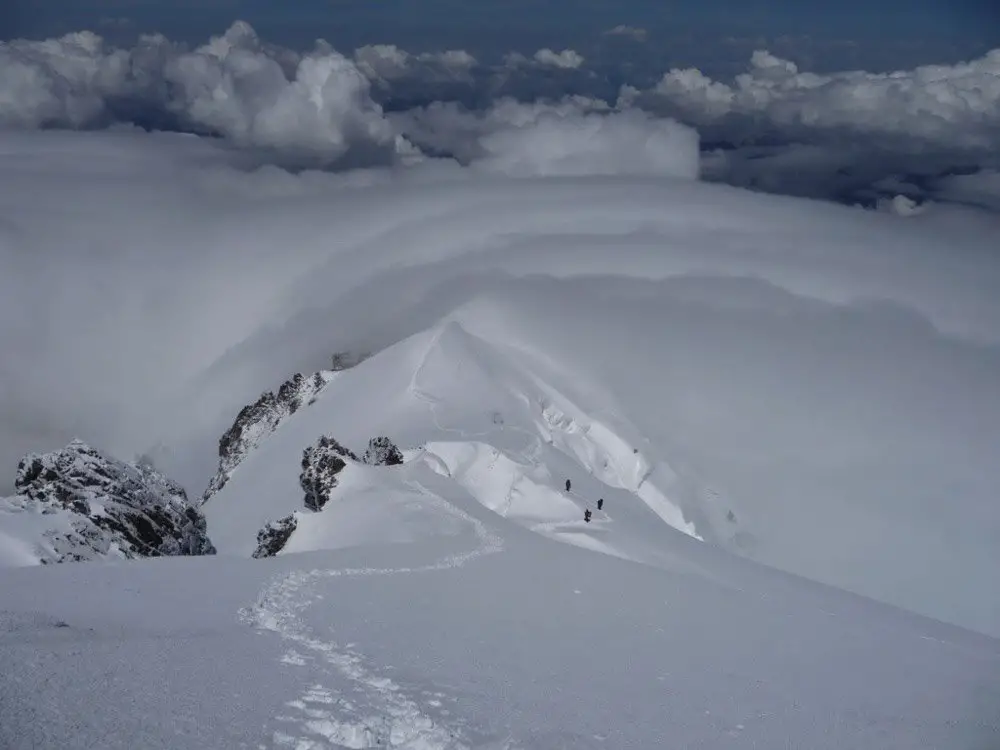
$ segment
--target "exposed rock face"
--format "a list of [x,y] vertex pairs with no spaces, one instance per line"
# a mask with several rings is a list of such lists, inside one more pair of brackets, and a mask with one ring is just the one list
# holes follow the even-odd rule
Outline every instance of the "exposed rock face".
[[[15,480],[16,496],[0,500],[0,524],[10,525],[15,536],[34,546],[37,559],[43,563],[90,560],[104,558],[130,558],[214,554],[215,550],[207,535],[205,517],[189,501],[183,489],[147,464],[128,464],[106,456],[80,441],[74,441],[64,449],[53,453],[28,455],[19,463]],[[25,529],[30,530],[30,539],[25,538]]]
[[282,550],[297,527],[296,513],[268,524],[258,532],[257,537],[258,547],[251,557],[256,558],[272,557]]
[[305,507],[311,510],[318,511],[325,505],[329,498],[330,491],[337,486],[337,476],[347,464],[344,459],[359,460],[356,455],[333,438],[328,436],[322,436],[315,445],[305,449],[301,465],[300,484],[305,493]]
[[387,437],[383,436],[379,436],[370,440],[364,455],[364,463],[377,466],[388,466],[399,465],[403,463],[403,455],[395,444]]
[[[338,484],[338,477],[349,461],[360,462],[357,455],[330,436],[321,436],[317,442],[304,450],[301,466],[300,485],[305,494],[304,503],[306,509],[315,512],[321,511],[330,499],[330,493]],[[272,557],[282,550],[298,527],[299,511],[276,521],[269,523],[257,533],[257,550],[251,555],[255,558]],[[404,463],[402,453],[388,437],[380,436],[370,440],[364,456],[364,463],[374,466],[392,466]]]
[[308,377],[298,373],[283,384],[276,393],[266,392],[254,403],[244,407],[240,412],[231,428],[219,440],[219,467],[203,496],[203,502],[207,500],[228,482],[233,471],[239,464],[266,436],[270,434],[287,418],[304,405],[311,404],[332,378],[333,372],[323,371]]

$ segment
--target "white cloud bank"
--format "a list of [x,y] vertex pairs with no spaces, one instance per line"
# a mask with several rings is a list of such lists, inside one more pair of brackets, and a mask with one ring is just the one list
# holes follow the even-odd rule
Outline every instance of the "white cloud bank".
[[180,127],[222,134],[238,145],[304,151],[329,158],[341,157],[353,144],[393,147],[395,137],[379,106],[369,97],[370,82],[352,61],[321,43],[309,54],[301,55],[263,45],[249,24],[238,22],[221,36],[190,52],[160,36],[144,36],[133,50],[106,49],[101,37],[86,31],[43,42],[17,40],[0,46],[0,128],[72,127],[81,128],[103,125],[116,119],[116,111],[127,105],[176,118]]
[[479,169],[520,176],[582,175],[586,174],[666,176],[697,178],[699,174],[699,143],[696,131],[672,120],[654,117],[640,110],[611,111],[603,101],[570,96],[560,102],[525,104],[509,99],[501,100],[486,112],[470,112],[457,105],[440,103],[392,116],[393,122],[407,138],[420,146],[449,153]]
[[[355,150],[384,162],[411,151],[372,94],[373,85],[383,98],[399,91],[407,101],[448,90],[454,84],[466,85],[484,110],[477,117],[488,124],[508,103],[490,100],[491,92],[566,91],[559,81],[572,79],[575,93],[604,85],[604,77],[589,74],[584,57],[574,50],[540,49],[532,57],[512,52],[499,67],[489,67],[462,50],[413,54],[392,45],[369,45],[346,57],[322,41],[305,54],[261,42],[250,26],[238,21],[226,33],[191,51],[160,36],[145,36],[131,49],[113,49],[91,31],[43,41],[17,40],[0,44],[0,128],[33,129],[43,127],[93,128],[121,122],[222,135],[237,145],[310,155],[329,164]],[[882,74],[854,71],[820,75],[800,70],[795,64],[759,49],[752,57],[749,70],[730,83],[712,79],[695,69],[672,69],[649,91],[622,86],[615,110],[639,109],[675,118],[700,130],[703,142],[834,145],[886,160],[903,155],[873,180],[915,166],[906,156],[936,154],[944,166],[958,164],[996,169],[1000,143],[1000,49],[970,62]],[[464,142],[445,144],[443,134],[423,135],[423,141],[455,154],[466,148]],[[607,33],[633,37],[638,30],[623,26]],[[818,174],[808,178],[819,183],[836,181],[829,175]],[[788,183],[762,174],[756,183]],[[824,186],[795,192],[823,194]],[[428,119],[418,110],[409,119]]]
[[625,86],[621,99],[622,104],[636,103],[677,112],[687,121],[702,127],[712,126],[731,140],[779,136],[787,140],[832,137],[847,141],[860,137],[893,150],[930,148],[993,152],[1000,147],[1000,48],[980,58],[950,66],[933,65],[885,74],[851,71],[824,75],[800,71],[795,64],[760,49],[753,54],[748,72],[737,76],[732,85],[711,79],[695,68],[668,71],[653,89],[644,93]]

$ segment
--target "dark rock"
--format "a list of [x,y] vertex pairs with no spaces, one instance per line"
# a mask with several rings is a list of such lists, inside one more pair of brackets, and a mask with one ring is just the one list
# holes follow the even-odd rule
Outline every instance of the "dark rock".
[[330,491],[337,486],[337,476],[346,465],[345,458],[357,462],[359,457],[330,436],[322,436],[315,445],[305,449],[301,465],[300,484],[305,493],[305,507],[311,510],[318,511],[325,505],[329,498]]
[[387,437],[383,436],[379,436],[370,440],[363,459],[364,463],[377,466],[386,466],[401,465],[403,462],[403,455],[395,444]]
[[270,523],[258,532],[257,537],[258,546],[252,557],[257,558],[272,557],[282,550],[297,527],[297,516],[293,514],[286,517]]
[[74,441],[61,451],[27,456],[19,463],[15,478],[16,496],[3,501],[8,510],[32,512],[53,516],[53,528],[43,533],[38,554],[43,563],[85,560],[107,557],[139,558],[144,557],[214,554],[215,550],[207,535],[205,517],[189,501],[183,488],[146,464],[138,465],[125,463],[104,455],[80,441]]
[[289,416],[295,413],[304,405],[311,404],[330,380],[330,373],[320,372],[309,377],[297,374],[281,385],[276,393],[266,392],[254,403],[246,406],[240,411],[232,427],[219,440],[219,468],[202,497],[205,502],[229,482],[232,472],[242,461],[266,436],[270,434]]

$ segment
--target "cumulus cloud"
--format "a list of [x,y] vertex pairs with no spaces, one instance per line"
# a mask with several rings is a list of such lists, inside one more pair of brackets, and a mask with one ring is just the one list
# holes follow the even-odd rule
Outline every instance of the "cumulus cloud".
[[511,52],[504,56],[504,66],[509,69],[528,68],[547,68],[559,70],[578,70],[584,64],[585,60],[581,54],[571,49],[565,49],[559,52],[546,48],[538,49],[530,58],[519,52]]
[[560,114],[535,110],[537,116],[532,120],[492,131],[478,140],[483,154],[472,163],[476,168],[518,176],[625,175],[666,176],[697,178],[699,173],[698,135],[694,130],[670,120],[653,117],[637,110],[607,114],[585,113]]
[[512,99],[503,99],[484,112],[473,112],[453,103],[440,103],[394,115],[393,121],[407,139],[432,152],[446,153],[480,170],[520,176],[585,175],[652,175],[697,178],[699,173],[699,142],[697,132],[672,120],[653,116],[639,110],[613,111],[604,101],[580,97],[567,97],[557,102],[522,103]]
[[480,144],[481,139],[499,131],[531,126],[544,116],[554,116],[565,119],[596,112],[605,113],[612,111],[608,104],[600,100],[583,97],[566,97],[556,102],[537,101],[532,103],[525,103],[506,96],[485,110],[470,110],[455,102],[435,102],[428,106],[391,114],[390,118],[399,130],[415,143],[431,151],[452,156],[463,162],[472,161],[483,153]]
[[936,65],[889,73],[852,71],[830,74],[803,73],[795,64],[760,49],[753,54],[748,72],[738,75],[732,85],[710,78],[697,69],[674,69],[665,74],[655,87],[645,93],[624,87],[620,101],[672,112],[692,123],[733,141],[780,137],[786,140],[849,140],[860,136],[892,150],[922,151],[931,148],[986,152],[1000,148],[1000,49],[978,59],[950,66]]
[[648,34],[647,30],[641,27],[630,26],[624,24],[620,24],[605,31],[604,36],[610,36],[625,37],[640,42],[646,41]]
[[[335,167],[410,162],[419,156],[409,136],[431,153],[511,165],[523,163],[514,146],[552,166],[559,151],[556,130],[564,126],[567,147],[578,153],[591,126],[595,141],[578,168],[608,169],[594,154],[618,153],[625,145],[610,134],[626,127],[636,129],[632,156],[619,158],[624,171],[636,171],[633,156],[653,147],[673,119],[698,130],[703,149],[701,173],[705,178],[757,189],[875,206],[901,192],[888,184],[894,181],[917,185],[904,195],[920,200],[956,195],[961,191],[932,187],[931,180],[959,172],[1000,169],[1000,50],[966,63],[881,74],[859,71],[823,74],[805,72],[792,62],[762,50],[753,53],[748,70],[731,80],[711,77],[696,68],[673,69],[645,89],[622,86],[613,107],[594,97],[616,98],[613,77],[588,68],[582,55],[573,50],[541,49],[531,55],[511,53],[498,65],[485,65],[463,50],[411,53],[392,44],[366,45],[345,56],[321,41],[305,53],[266,43],[249,25],[239,22],[202,46],[189,48],[158,35],[143,36],[128,49],[111,46],[96,33],[78,32],[57,39],[0,43],[0,129],[97,128],[123,124],[220,136],[252,153],[253,160],[298,167]],[[604,32],[609,37],[640,38],[643,30],[623,25]],[[645,73],[625,63],[620,70],[641,81]],[[658,115],[618,117],[632,108]],[[447,102],[401,113],[401,109],[437,101]],[[582,116],[602,112],[615,115],[607,120]],[[652,157],[648,170],[659,171],[663,162]],[[638,131],[650,127],[650,142]],[[500,144],[510,159],[498,159]],[[454,102],[475,106],[473,113]],[[974,205],[994,206],[989,198]]]
[[361,72],[374,82],[384,86],[402,79],[412,78],[426,83],[457,82],[471,83],[473,78],[470,72],[479,65],[476,58],[464,50],[449,50],[437,53],[429,52],[414,55],[394,45],[387,44],[361,46],[354,53],[354,59]]
[[572,49],[567,49],[557,52],[547,48],[539,49],[532,58],[539,64],[562,69],[579,69],[584,63],[584,57]]
[[107,49],[102,38],[88,31],[40,42],[18,40],[0,45],[0,128],[72,127],[79,128],[107,125],[123,108],[159,122],[174,121],[183,128],[223,135],[238,145],[307,152],[332,159],[342,156],[353,144],[395,147],[394,134],[380,107],[371,99],[369,79],[348,59],[321,42],[307,55],[264,45],[250,26],[239,21],[222,35],[189,52],[161,36],[144,36],[133,49]]

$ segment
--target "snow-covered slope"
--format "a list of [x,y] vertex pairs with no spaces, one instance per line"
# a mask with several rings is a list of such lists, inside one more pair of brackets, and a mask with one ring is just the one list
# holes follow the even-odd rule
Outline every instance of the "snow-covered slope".
[[214,554],[215,550],[206,534],[205,519],[199,508],[189,502],[184,489],[145,463],[127,464],[104,455],[77,439],[62,450],[46,454],[29,454],[19,463],[15,483],[16,496],[0,499],[0,567],[105,559]]
[[[794,299],[752,285],[702,280],[661,285],[662,296],[627,301],[610,292],[552,297],[545,282],[492,293],[455,310],[437,324],[337,376],[312,406],[297,413],[253,452],[205,508],[212,537],[222,553],[250,555],[262,526],[305,508],[299,481],[302,451],[325,433],[359,452],[372,434],[386,434],[407,450],[409,459],[435,469],[496,513],[549,537],[651,564],[674,564],[664,542],[673,529],[735,553],[937,617],[994,632],[1000,627],[1000,606],[985,577],[998,566],[996,508],[969,506],[967,519],[954,519],[955,506],[932,499],[941,464],[921,465],[935,458],[965,467],[979,445],[941,445],[950,425],[921,391],[905,384],[906,340],[887,358],[863,340],[851,342],[855,330],[877,321],[860,315],[856,321],[837,307],[812,307],[813,325],[859,349],[846,361],[842,352],[811,348]],[[407,493],[398,481],[375,478],[339,487],[318,525],[334,528],[337,502],[357,502],[356,494]],[[988,393],[988,370],[969,358],[957,374],[954,361],[933,376]],[[320,549],[343,544],[343,533],[329,536],[299,526],[288,549]],[[797,408],[825,398],[841,406],[820,426],[811,411]],[[718,333],[729,326],[733,351],[716,350],[692,332]],[[923,493],[903,497],[894,482],[902,472],[927,483]],[[660,331],[658,320],[674,311],[683,313],[689,332]],[[932,334],[905,321],[886,323],[913,341]],[[752,349],[741,343],[736,332],[762,326]],[[905,425],[894,425],[892,413],[906,413]],[[717,301],[735,310],[732,317],[720,311]],[[588,507],[594,514],[591,524],[582,519]],[[615,330],[630,330],[629,338],[615,337]],[[962,527],[961,546],[950,539]],[[925,434],[910,433],[922,421]]]
[[[113,748],[405,748],[409,750],[525,750],[677,747],[854,749],[988,747],[1000,728],[1000,643],[740,560],[661,524],[661,551],[677,560],[669,571],[554,542],[490,511],[459,484],[416,457],[402,466],[360,469],[319,514],[297,544],[340,549],[255,560],[234,557],[164,560],[129,566],[62,566],[0,573],[0,671],[5,675],[0,710],[0,744],[6,747]],[[578,531],[612,540],[629,517],[618,498],[605,533]],[[209,505],[221,503],[254,464],[247,461]],[[304,410],[272,437],[285,439],[310,410]],[[106,676],[94,691],[95,674]]]

